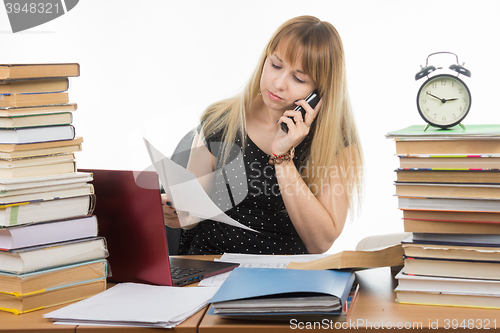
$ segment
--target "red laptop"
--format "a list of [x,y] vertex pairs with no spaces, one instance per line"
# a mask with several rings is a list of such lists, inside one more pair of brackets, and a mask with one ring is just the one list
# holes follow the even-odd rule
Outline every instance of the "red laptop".
[[179,286],[196,282],[204,278],[232,270],[237,264],[180,258],[169,258],[167,242],[162,209],[159,178],[157,173],[152,171],[128,171],[80,169],[79,171],[92,173],[96,199],[94,214],[98,217],[99,236],[105,237],[109,254],[108,258],[111,275],[107,280],[117,282],[132,282],[149,283],[158,285]]

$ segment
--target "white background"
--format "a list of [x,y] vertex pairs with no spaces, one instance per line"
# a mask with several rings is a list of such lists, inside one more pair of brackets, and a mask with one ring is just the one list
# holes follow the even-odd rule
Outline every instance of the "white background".
[[[414,104],[420,82],[414,82],[414,76],[431,52],[454,51],[473,75],[467,82],[472,92],[472,108],[464,124],[499,123],[500,59],[498,36],[500,32],[500,1],[473,0],[465,1],[313,0],[291,1],[265,0],[237,1],[81,0],[75,8],[60,18],[24,32],[12,34],[5,9],[0,8],[0,63],[78,62],[81,66],[81,77],[71,79],[70,100],[80,105],[74,116],[74,125],[78,136],[84,136],[83,151],[76,156],[80,168],[100,168],[144,170],[150,163],[141,138],[144,132],[161,144],[160,148],[169,156],[181,137],[196,125],[203,108],[214,101],[234,95],[246,83],[267,41],[280,24],[292,17],[307,14],[331,22],[338,30],[343,40],[347,59],[349,87],[366,160],[366,190],[362,212],[345,230],[329,252],[353,248],[359,239],[368,235],[403,231],[401,217],[394,194],[394,170],[398,165],[393,142],[384,138],[387,132],[416,124],[423,124]],[[431,64],[448,66],[456,60],[451,56],[430,57]]]

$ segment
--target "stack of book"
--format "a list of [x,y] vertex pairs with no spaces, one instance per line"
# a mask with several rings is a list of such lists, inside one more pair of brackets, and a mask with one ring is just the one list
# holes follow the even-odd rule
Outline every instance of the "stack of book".
[[77,110],[77,105],[69,102],[68,91],[69,77],[79,76],[79,64],[57,64],[0,65],[0,310],[18,314],[89,297],[105,289],[107,273],[106,250],[104,239],[97,236],[97,218],[91,215],[95,201],[91,173],[77,172],[74,152],[81,151],[82,137],[76,137],[72,121],[73,112]]
[[424,132],[424,126],[413,126],[390,133],[386,137],[395,139],[397,155],[400,161],[395,184],[399,207],[403,212],[404,230],[412,233],[412,237],[403,241],[404,257],[404,268],[398,275],[397,300],[401,303],[490,308],[500,308],[500,125],[468,125],[463,129],[459,127],[443,130],[431,128]]

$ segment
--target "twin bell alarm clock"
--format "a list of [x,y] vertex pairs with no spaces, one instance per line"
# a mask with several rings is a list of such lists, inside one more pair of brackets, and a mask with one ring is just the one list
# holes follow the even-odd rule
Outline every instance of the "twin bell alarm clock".
[[[471,106],[471,96],[470,91],[465,82],[458,77],[461,75],[470,78],[471,72],[459,64],[457,55],[451,52],[437,52],[429,55],[426,60],[426,64],[415,76],[415,80],[419,80],[425,77],[428,77],[421,86],[418,92],[416,101],[419,114],[427,123],[424,132],[430,126],[444,129],[453,127],[459,125],[464,128],[461,122],[467,115]],[[439,74],[433,72],[444,68],[429,65],[429,58],[437,54],[450,54],[454,55],[456,59],[456,64],[449,65],[450,74]],[[451,72],[456,72],[456,75]]]

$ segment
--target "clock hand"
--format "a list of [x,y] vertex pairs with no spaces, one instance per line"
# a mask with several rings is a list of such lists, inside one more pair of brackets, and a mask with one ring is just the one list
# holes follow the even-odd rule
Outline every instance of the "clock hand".
[[444,98],[440,98],[428,92],[426,92],[427,94],[439,100],[443,103],[447,102],[446,101]]
[[458,98],[453,98],[449,99],[445,99],[445,101],[451,101],[458,100]]

